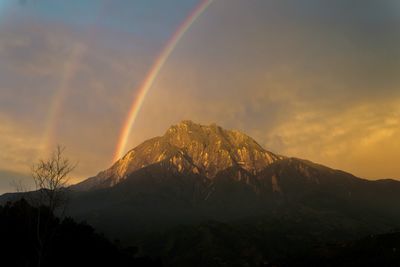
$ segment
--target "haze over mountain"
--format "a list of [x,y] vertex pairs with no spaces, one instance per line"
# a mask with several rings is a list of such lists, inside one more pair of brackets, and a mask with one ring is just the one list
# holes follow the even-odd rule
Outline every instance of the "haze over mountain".
[[27,187],[27,189],[30,189],[34,187],[32,179],[29,174],[10,171],[0,170],[0,194],[17,190],[18,184],[20,183]]

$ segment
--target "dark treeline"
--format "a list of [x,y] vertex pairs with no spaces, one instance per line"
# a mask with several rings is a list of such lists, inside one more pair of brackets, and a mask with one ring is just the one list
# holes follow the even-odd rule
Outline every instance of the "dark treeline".
[[22,266],[26,267],[35,266],[45,267],[50,266],[125,266],[161,266],[159,262],[146,257],[137,257],[137,247],[123,247],[110,241],[103,236],[99,234],[89,225],[85,223],[77,223],[73,219],[69,218],[60,219],[53,215],[48,208],[44,207],[38,208],[32,206],[23,199],[16,202],[0,206],[0,238],[1,236],[0,248],[1,266]]
[[[314,224],[297,222],[297,228],[292,220],[268,220],[254,224],[248,222],[234,223],[205,222],[199,225],[182,225],[153,236],[140,244],[145,254],[152,257],[139,256],[137,247],[123,247],[118,243],[110,241],[95,231],[93,227],[85,223],[78,223],[70,218],[58,219],[47,207],[35,208],[23,199],[12,203],[10,202],[0,208],[0,248],[1,266],[40,266],[44,267],[85,266],[186,266],[256,266],[346,266],[350,267],[361,266],[400,266],[400,232],[381,235],[373,235],[354,241],[337,242],[325,245],[332,237],[318,234],[323,226],[316,222]],[[315,233],[313,238],[309,237],[311,232]]]
[[[366,237],[347,240],[343,237],[345,230],[339,230],[327,235],[329,225],[325,226],[318,222],[297,222],[292,219],[279,220],[275,219],[268,219],[254,223],[250,221],[246,222],[225,223],[210,221],[195,225],[179,226],[161,235],[156,235],[148,239],[144,246],[147,255],[154,255],[161,256],[164,266],[169,267],[185,266],[198,267],[208,266],[257,267],[265,266],[286,267],[307,267],[311,266],[332,267],[362,267],[366,266],[377,267],[400,267],[400,232],[393,232],[384,234],[370,235]],[[335,232],[338,238],[334,238]]]

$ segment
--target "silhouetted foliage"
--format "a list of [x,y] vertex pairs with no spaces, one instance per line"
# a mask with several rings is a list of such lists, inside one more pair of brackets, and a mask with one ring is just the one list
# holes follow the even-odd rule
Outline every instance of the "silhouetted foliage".
[[[146,238],[143,246],[147,255],[154,255],[161,256],[164,265],[173,267],[188,266],[194,267],[241,266],[255,267],[262,266],[288,267],[293,266],[352,266],[400,266],[400,233],[370,236],[358,240],[352,232],[355,228],[335,230],[331,227],[338,222],[330,223],[325,220],[318,221],[317,217],[308,216],[302,219],[299,217],[268,219],[261,220],[254,218],[250,220],[226,223],[214,221],[210,221],[195,225],[179,226],[160,234],[153,233],[153,235]],[[350,241],[354,238],[358,241]]]
[[[35,250],[37,247],[37,225],[38,216],[41,216],[40,220],[48,222],[46,231],[52,234],[51,242],[46,243],[45,254],[42,259],[41,266],[57,266],[61,267],[66,266],[160,266],[160,263],[145,257],[136,257],[137,249],[133,247],[128,248],[124,248],[111,242],[101,235],[97,233],[90,225],[83,223],[76,223],[72,218],[59,219],[53,215],[49,208],[42,206],[39,213],[36,207],[32,207],[28,202],[23,199],[13,203],[8,203],[4,206],[0,206],[0,231],[1,241],[0,250],[1,266],[38,266],[38,255]],[[43,233],[44,229],[39,229],[39,233]]]
[[396,267],[400,266],[400,232],[396,232],[377,235],[373,235],[354,241],[334,244],[322,246],[313,250],[310,254],[305,255],[302,257],[288,262],[285,266],[292,266],[295,264],[298,266],[322,266],[326,267],[335,266],[349,267],[364,266],[375,266]]

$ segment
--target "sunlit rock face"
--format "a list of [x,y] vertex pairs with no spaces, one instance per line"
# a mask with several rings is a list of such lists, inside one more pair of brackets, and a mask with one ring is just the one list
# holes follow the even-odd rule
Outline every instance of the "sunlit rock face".
[[250,137],[237,131],[231,131],[225,130],[214,124],[207,126],[196,124],[190,121],[183,121],[180,124],[170,127],[164,136],[165,141],[179,149],[192,160],[193,164],[197,166],[207,177],[212,178],[219,172],[233,166],[238,166],[252,173],[256,173],[281,157],[265,150]]
[[[103,187],[113,186],[126,178],[132,173],[140,169],[163,161],[170,171],[181,173],[200,174],[212,180],[219,172],[233,167],[239,170],[244,170],[251,174],[255,175],[272,163],[284,157],[275,154],[264,149],[254,140],[248,136],[238,131],[225,130],[214,124],[207,126],[194,123],[191,121],[182,121],[182,122],[169,128],[163,136],[154,138],[146,141],[130,151],[122,158],[115,163],[111,168],[100,173],[95,177],[88,180],[81,185],[87,188],[99,184]],[[239,171],[238,176],[242,175]]]

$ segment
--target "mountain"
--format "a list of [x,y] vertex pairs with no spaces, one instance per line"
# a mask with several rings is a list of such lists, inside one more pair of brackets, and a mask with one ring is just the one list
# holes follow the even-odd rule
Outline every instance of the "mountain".
[[[400,230],[400,182],[388,179],[369,181],[340,170],[336,170],[307,160],[279,155],[265,149],[249,136],[237,131],[226,130],[214,124],[206,126],[189,121],[184,121],[169,128],[164,135],[147,140],[130,151],[108,169],[67,189],[70,197],[68,214],[77,219],[87,221],[101,231],[126,243],[139,244],[146,253],[162,258],[166,266],[263,266],[267,263],[284,263],[297,258],[317,247],[324,247],[324,243],[345,243],[368,235]],[[16,199],[21,195],[7,194],[0,197],[0,202]]]
[[[70,188],[72,192],[71,213],[105,229],[111,229],[117,225],[116,232],[121,233],[171,226],[183,223],[195,223],[208,220],[230,221],[249,217],[270,216],[290,216],[295,213],[316,214],[329,217],[340,222],[343,226],[352,225],[356,222],[367,226],[375,231],[397,227],[400,223],[400,190],[400,182],[389,180],[370,181],[305,160],[278,155],[264,149],[255,140],[241,132],[226,130],[214,124],[207,126],[197,124],[190,121],[184,121],[169,128],[163,136],[153,138],[144,142],[129,152],[108,169]],[[113,218],[112,222],[106,218]]]
[[170,169],[166,171],[173,171],[184,174],[196,174],[204,176],[211,180],[217,176],[217,174],[229,168],[236,168],[253,174],[257,174],[270,164],[284,158],[264,149],[254,140],[248,136],[238,131],[231,131],[225,130],[215,124],[208,126],[196,124],[191,121],[182,121],[182,122],[169,128],[163,136],[151,139],[143,143],[130,151],[121,159],[116,162],[111,168],[100,173],[96,176],[74,186],[73,189],[78,190],[87,190],[111,187],[126,179],[133,173],[145,167],[156,164],[169,165]]

